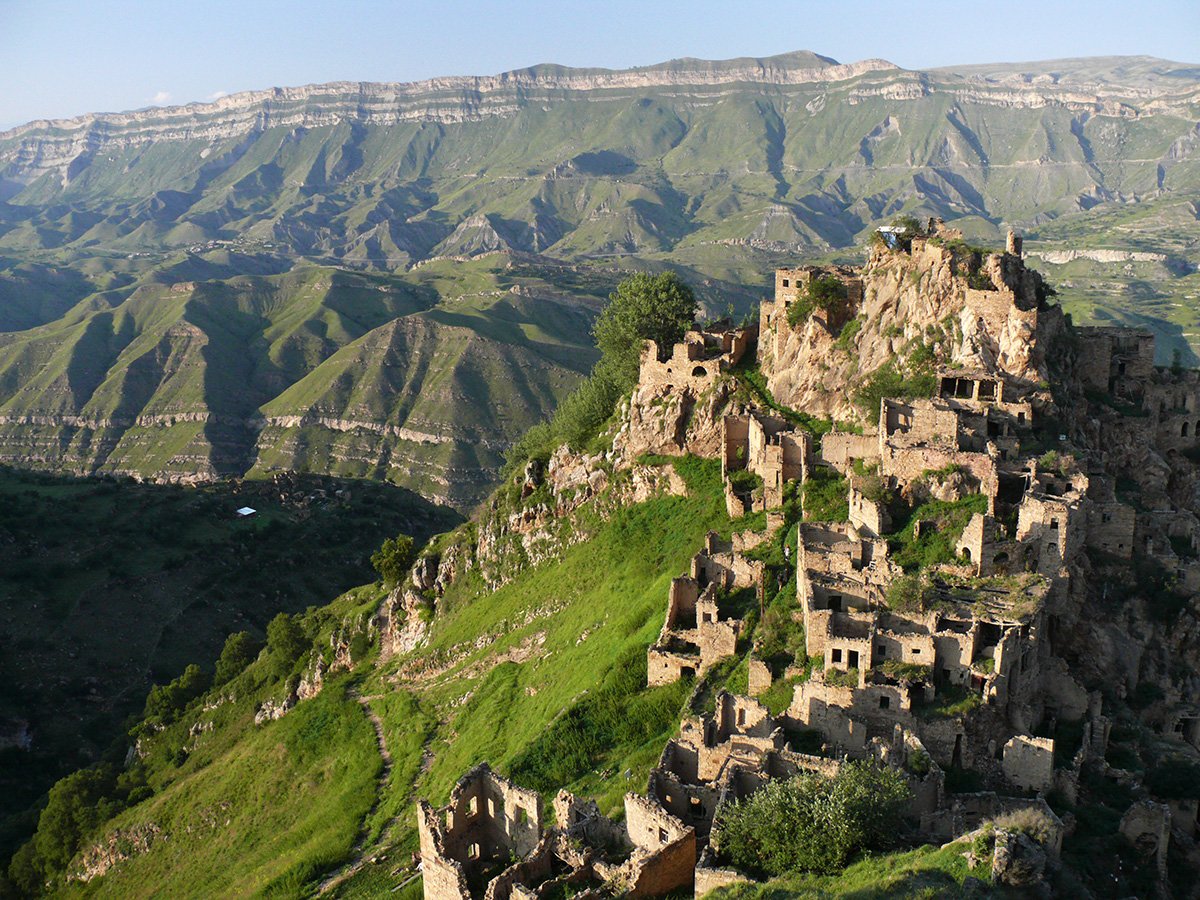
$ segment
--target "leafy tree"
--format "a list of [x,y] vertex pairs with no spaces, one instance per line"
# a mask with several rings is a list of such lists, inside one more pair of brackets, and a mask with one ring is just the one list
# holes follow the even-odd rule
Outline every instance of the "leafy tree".
[[602,356],[589,377],[560,404],[552,421],[532,428],[508,453],[506,470],[511,475],[528,459],[547,458],[562,442],[580,450],[596,436],[612,415],[619,401],[636,383],[644,339],[654,340],[664,353],[682,338],[694,320],[697,302],[691,289],[671,271],[655,275],[639,271],[621,282],[592,329]]
[[817,774],[804,774],[787,781],[773,781],[749,797],[724,807],[714,830],[714,843],[721,858],[755,875],[777,876],[792,872],[834,873],[842,869],[853,856],[861,851],[887,848],[894,840],[909,793],[903,774],[868,762],[847,762],[832,780]]
[[409,535],[400,534],[393,538],[386,539],[378,551],[373,554],[370,559],[372,565],[380,576],[387,588],[393,588],[404,578],[415,560],[415,542]]
[[51,788],[47,805],[40,815],[36,833],[32,841],[33,850],[19,853],[21,871],[14,873],[14,879],[23,885],[35,871],[43,877],[64,871],[88,835],[120,810],[120,804],[109,798],[116,782],[110,766],[101,766],[75,772],[59,781]]
[[241,673],[254,659],[262,648],[262,643],[245,630],[228,636],[215,667],[214,685],[223,685]]
[[180,676],[166,685],[155,685],[149,692],[143,714],[145,718],[155,717],[169,722],[193,700],[205,692],[211,684],[211,678],[195,664],[190,664]]
[[277,677],[282,677],[291,673],[297,661],[309,648],[309,639],[295,617],[281,612],[272,619],[267,628],[267,647],[271,662],[271,673]]
[[691,289],[673,272],[664,272],[653,276],[645,272],[637,272],[620,282],[594,327],[593,332],[602,355],[601,365],[618,384],[632,386],[637,377],[643,341],[648,339],[657,342],[661,353],[667,353],[673,344],[680,341],[694,320],[698,304]]

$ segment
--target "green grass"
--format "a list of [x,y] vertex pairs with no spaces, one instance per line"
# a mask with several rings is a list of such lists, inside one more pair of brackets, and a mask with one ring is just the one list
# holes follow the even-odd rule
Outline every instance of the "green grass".
[[928,845],[911,851],[869,856],[852,863],[842,872],[833,876],[807,875],[782,877],[762,884],[740,885],[720,889],[708,895],[713,900],[782,900],[792,898],[867,900],[871,898],[908,898],[912,900],[957,894],[968,876],[990,883],[990,874],[986,868],[969,869],[964,854],[968,848],[965,843],[940,849]]
[[805,521],[826,522],[843,522],[849,519],[849,488],[847,480],[834,470],[829,468],[817,467],[810,472],[802,487],[804,517]]
[[[945,563],[952,563],[956,560],[955,545],[973,514],[987,512],[987,498],[980,494],[972,494],[955,501],[928,500],[912,511],[906,524],[897,532],[887,537],[893,560],[909,572]],[[916,526],[918,522],[924,523],[921,534],[916,536]]]
[[[126,717],[140,713],[150,683],[165,684],[194,662],[210,670],[229,632],[247,630],[261,637],[272,616],[327,603],[330,597],[374,577],[368,556],[386,538],[404,530],[421,541],[459,518],[397,487],[297,477],[286,501],[280,489],[262,481],[189,487],[72,479],[0,468],[0,599],[7,613],[5,646],[0,658],[0,718],[37,722],[34,752],[11,754],[0,769],[0,855],[32,828],[25,813],[57,778],[100,757],[124,733]],[[232,512],[245,504],[260,510],[253,519],[236,519]],[[335,490],[349,491],[349,500],[336,498]]]

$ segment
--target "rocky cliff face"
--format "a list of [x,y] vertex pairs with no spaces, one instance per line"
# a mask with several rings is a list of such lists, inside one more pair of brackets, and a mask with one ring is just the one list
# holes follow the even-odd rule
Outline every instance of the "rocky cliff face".
[[872,413],[857,406],[854,394],[872,373],[891,364],[903,368],[912,359],[936,360],[943,365],[1005,376],[1028,387],[1048,381],[1046,349],[1063,327],[1060,309],[1038,307],[1045,288],[1038,274],[1026,269],[1014,254],[982,254],[961,244],[961,234],[938,226],[945,237],[916,238],[910,252],[894,252],[883,247],[874,247],[863,270],[838,270],[831,275],[854,283],[861,279],[861,293],[854,292],[848,309],[832,314],[818,312],[794,324],[788,322],[786,309],[772,301],[764,304],[759,359],[771,393],[783,404],[817,415],[846,421],[862,416],[873,425]]

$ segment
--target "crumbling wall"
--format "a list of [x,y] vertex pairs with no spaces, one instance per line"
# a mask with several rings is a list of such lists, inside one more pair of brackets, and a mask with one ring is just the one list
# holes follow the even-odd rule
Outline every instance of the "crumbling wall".
[[1054,785],[1054,770],[1053,765],[1054,739],[1015,734],[1003,747],[1002,768],[1007,779],[1016,786],[1024,790],[1047,791]]

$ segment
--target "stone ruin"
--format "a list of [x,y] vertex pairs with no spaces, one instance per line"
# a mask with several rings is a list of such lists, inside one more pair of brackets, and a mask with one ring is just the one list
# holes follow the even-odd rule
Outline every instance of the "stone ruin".
[[632,793],[625,797],[625,821],[617,823],[602,815],[596,804],[561,790],[552,803],[556,825],[546,828],[541,817],[542,801],[540,794],[515,786],[484,763],[467,773],[453,788],[448,806],[436,810],[423,800],[418,805],[418,823],[425,898],[429,900],[510,900],[521,900],[566,895],[586,899],[612,896],[610,889],[616,887],[624,897],[658,896],[691,883],[696,856],[695,832],[656,803]]
[[[929,397],[885,397],[860,433],[834,430],[818,439],[769,410],[731,406],[723,384],[755,339],[746,329],[691,333],[666,357],[648,343],[627,424],[616,442],[627,452],[688,452],[719,457],[730,518],[766,511],[769,534],[781,528],[787,492],[817,475],[846,478],[848,522],[798,522],[794,553],[797,622],[804,624],[804,655],[781,667],[748,648],[749,690],[756,697],[786,678],[791,702],[775,717],[756,699],[721,693],[712,716],[685,719],[652,771],[646,797],[627,796],[625,826],[610,822],[591,804],[563,794],[555,803],[557,826],[545,830],[531,808],[520,826],[503,810],[528,806],[531,798],[486,769],[472,771],[455,790],[444,828],[423,803],[420,814],[427,898],[541,896],[565,880],[585,892],[620,883],[635,896],[692,888],[697,895],[745,876],[719,866],[708,839],[722,804],[749,796],[769,780],[811,771],[834,775],[846,759],[872,759],[905,771],[912,789],[911,817],[926,840],[953,840],[990,819],[1032,808],[1053,826],[1045,850],[1056,855],[1065,829],[1043,798],[1053,790],[1074,803],[1084,764],[1110,771],[1105,758],[1111,724],[1053,648],[1086,552],[1126,560],[1142,554],[1166,568],[1187,591],[1200,591],[1200,518],[1172,495],[1171,467],[1181,458],[1200,458],[1200,373],[1154,367],[1154,335],[1134,329],[1065,327],[1059,310],[1043,305],[1041,278],[1024,269],[1019,238],[1011,236],[1006,252],[982,258],[969,288],[956,282],[928,302],[928,320],[946,322],[944,302],[957,323],[950,355],[936,369]],[[647,654],[648,685],[703,678],[716,663],[747,651],[744,612],[734,597],[764,599],[765,567],[745,554],[766,536],[741,533],[726,541],[714,533],[669,590],[664,625]],[[778,369],[797,338],[785,312],[812,278],[830,273],[847,285],[846,315],[872,307],[884,289],[856,269],[778,269],[774,299],[763,303],[757,351],[773,361],[773,384],[812,384]],[[911,512],[927,500],[951,501],[980,498],[961,531],[951,535],[954,559],[907,575],[890,548],[899,508]],[[1170,835],[1195,836],[1200,802],[1183,800],[1160,804],[1148,800],[1131,806],[1120,829],[1164,877]],[[1049,347],[1069,333],[1077,390],[1105,398],[1102,414],[1058,432],[1060,413],[1044,381]],[[954,233],[935,223],[929,234],[914,237],[905,262],[917,271],[944,270]],[[1200,750],[1200,705],[1181,702],[1161,715],[1163,735]],[[945,771],[972,768],[1004,792],[946,793]],[[1082,742],[1069,764],[1055,763],[1054,722],[1081,722]],[[509,796],[505,805],[461,813],[477,782],[488,785],[478,797]],[[1135,478],[1144,501],[1137,506],[1123,499],[1121,477]],[[1089,455],[1046,451],[1083,443]],[[938,524],[912,520],[913,537]],[[702,417],[693,413],[703,396],[711,401]]]
[[703,550],[693,557],[689,575],[674,578],[669,589],[666,618],[658,639],[647,652],[647,681],[652,687],[703,674],[717,662],[735,654],[745,623],[729,611],[728,594],[739,590],[757,589],[762,575],[762,565],[747,558],[735,548],[733,541],[725,542],[715,533],[708,533]]

